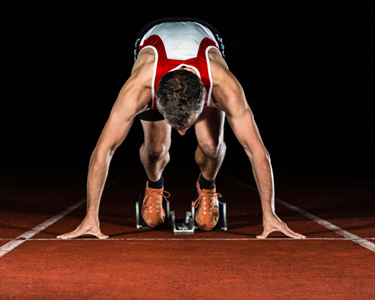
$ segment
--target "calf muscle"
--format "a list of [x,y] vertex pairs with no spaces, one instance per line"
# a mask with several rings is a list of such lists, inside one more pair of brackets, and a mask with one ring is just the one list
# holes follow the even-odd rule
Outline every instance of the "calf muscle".
[[168,163],[170,159],[169,150],[171,143],[171,126],[169,125],[164,121],[151,122],[147,121],[142,121],[142,125],[144,132],[144,142],[140,149],[140,158],[145,170],[148,177],[151,181],[158,181],[160,178],[164,169]]

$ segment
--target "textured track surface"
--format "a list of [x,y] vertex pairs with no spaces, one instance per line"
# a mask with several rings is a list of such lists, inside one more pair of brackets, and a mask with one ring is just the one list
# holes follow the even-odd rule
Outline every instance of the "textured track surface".
[[[100,216],[102,232],[110,235],[110,239],[104,241],[88,238],[67,241],[55,240],[56,235],[72,230],[79,224],[85,213],[85,204],[0,258],[1,266],[1,299],[135,299],[140,298],[167,299],[371,299],[375,297],[373,285],[375,253],[362,247],[284,207],[277,205],[277,213],[293,230],[305,234],[308,239],[297,241],[288,239],[277,233],[272,234],[268,240],[262,241],[253,238],[262,231],[260,205],[257,192],[219,176],[217,182],[218,191],[223,194],[228,206],[228,232],[205,232],[197,231],[195,236],[174,236],[170,229],[152,230],[135,228],[135,217],[134,204],[144,185],[144,173],[138,166],[133,173],[122,179],[104,192]],[[306,176],[282,175],[277,183],[278,198],[311,213],[369,241],[374,243],[373,185],[313,175]],[[1,246],[81,200],[85,194],[85,173],[46,174],[2,181]],[[171,194],[171,209],[175,210],[178,217],[183,217],[194,195],[194,186],[197,174],[183,173],[183,180],[191,185],[181,184],[173,174],[172,167],[165,175],[165,187]],[[226,175],[251,185],[251,179],[238,178],[228,169],[223,171]],[[112,173],[107,182],[113,181],[123,175]]]

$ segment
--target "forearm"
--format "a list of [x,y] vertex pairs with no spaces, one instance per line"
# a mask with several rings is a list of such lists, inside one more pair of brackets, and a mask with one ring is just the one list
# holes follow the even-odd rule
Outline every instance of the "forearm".
[[87,183],[87,216],[98,218],[99,208],[100,202],[107,177],[111,158],[110,155],[97,154],[99,153],[95,149],[90,160],[89,170],[88,174]]
[[257,186],[259,194],[261,201],[262,210],[264,215],[273,214],[275,213],[274,188],[273,175],[271,163],[268,153],[264,154],[255,154],[250,157],[250,161],[252,166],[253,173]]

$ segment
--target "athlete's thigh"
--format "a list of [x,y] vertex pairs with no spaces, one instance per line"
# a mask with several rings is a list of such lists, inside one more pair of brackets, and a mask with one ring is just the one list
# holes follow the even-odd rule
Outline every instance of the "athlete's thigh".
[[224,132],[225,113],[222,111],[215,108],[205,107],[198,121],[195,125],[195,129],[198,142],[200,146],[217,147],[223,142]]
[[157,148],[161,146],[166,147],[169,149],[171,142],[171,127],[165,120],[155,121],[149,121],[141,120],[141,123],[143,128],[144,134],[144,138],[145,142],[149,147],[153,148]]

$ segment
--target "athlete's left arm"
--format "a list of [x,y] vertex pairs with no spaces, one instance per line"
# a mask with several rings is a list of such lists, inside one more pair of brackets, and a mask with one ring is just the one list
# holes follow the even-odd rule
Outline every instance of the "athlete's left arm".
[[240,143],[243,147],[251,163],[254,176],[260,196],[263,214],[263,233],[256,238],[265,239],[272,231],[280,231],[289,237],[297,239],[305,238],[304,236],[291,230],[287,225],[278,218],[275,212],[275,205],[273,175],[270,157],[268,152],[263,143],[252,112],[247,102],[242,88],[239,82],[228,69],[226,63],[217,59],[211,63],[214,84],[213,93],[213,100],[216,106],[223,110],[226,114],[229,123],[235,135]]

